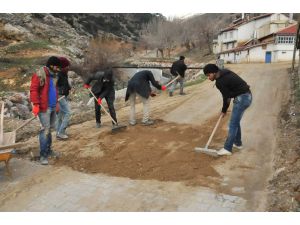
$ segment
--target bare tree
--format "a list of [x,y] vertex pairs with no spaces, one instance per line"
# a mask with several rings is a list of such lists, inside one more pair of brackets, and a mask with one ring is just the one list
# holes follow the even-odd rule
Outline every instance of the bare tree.
[[146,24],[143,30],[141,35],[143,40],[148,44],[150,48],[156,48],[157,50],[157,57],[159,52],[160,53],[162,58],[164,58],[164,53],[166,49],[169,58],[172,50],[175,45],[176,41],[176,28],[175,24],[170,21],[163,20],[159,18],[155,18],[155,19],[150,22],[151,23]]

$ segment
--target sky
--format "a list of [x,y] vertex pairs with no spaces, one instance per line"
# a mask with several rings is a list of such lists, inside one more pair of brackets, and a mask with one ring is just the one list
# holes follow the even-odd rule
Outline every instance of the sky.
[[[45,13],[49,12],[72,13],[140,13],[144,12],[147,13],[162,13],[165,15],[174,16],[172,15],[183,16],[192,13],[239,13],[243,12],[254,13],[263,13],[278,12],[287,13],[294,12],[292,13],[300,12],[300,7],[299,0],[286,0],[284,4],[271,4],[272,0],[253,0],[249,1],[245,0],[170,0],[152,0],[148,1],[138,0],[90,0],[78,1],[64,0],[66,1],[58,0],[9,0],[1,2],[0,13],[15,12],[23,13],[28,12],[35,13],[33,12]],[[247,2],[251,2],[251,4],[246,4]]]

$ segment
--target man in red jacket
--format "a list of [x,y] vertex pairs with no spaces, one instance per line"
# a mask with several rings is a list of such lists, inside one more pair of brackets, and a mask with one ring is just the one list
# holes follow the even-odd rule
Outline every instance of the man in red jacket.
[[30,89],[30,100],[33,106],[32,112],[36,116],[38,116],[41,124],[41,129],[39,134],[40,150],[40,163],[43,165],[48,165],[48,156],[55,157],[59,156],[51,149],[52,141],[51,131],[55,129],[56,112],[58,109],[57,98],[58,100],[58,94],[56,86],[56,74],[60,71],[61,65],[60,59],[52,55],[48,60],[45,66],[39,69],[32,77]]

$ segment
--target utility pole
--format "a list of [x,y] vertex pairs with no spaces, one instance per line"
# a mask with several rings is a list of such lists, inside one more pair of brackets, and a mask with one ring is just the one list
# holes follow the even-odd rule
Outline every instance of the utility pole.
[[299,33],[300,24],[298,23],[297,33],[296,34],[294,46],[293,56],[292,65],[292,73],[294,73],[295,66],[295,62],[296,56],[297,48]]

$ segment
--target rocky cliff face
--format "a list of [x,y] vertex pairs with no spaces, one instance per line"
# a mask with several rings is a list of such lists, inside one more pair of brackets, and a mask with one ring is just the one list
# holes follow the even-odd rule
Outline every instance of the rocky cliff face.
[[32,42],[40,40],[46,41],[53,50],[69,55],[75,58],[82,58],[85,50],[91,37],[106,35],[111,35],[117,38],[131,40],[137,40],[139,36],[139,31],[142,27],[142,24],[147,22],[155,16],[160,16],[155,14],[0,14],[0,47],[4,47],[17,42]]

